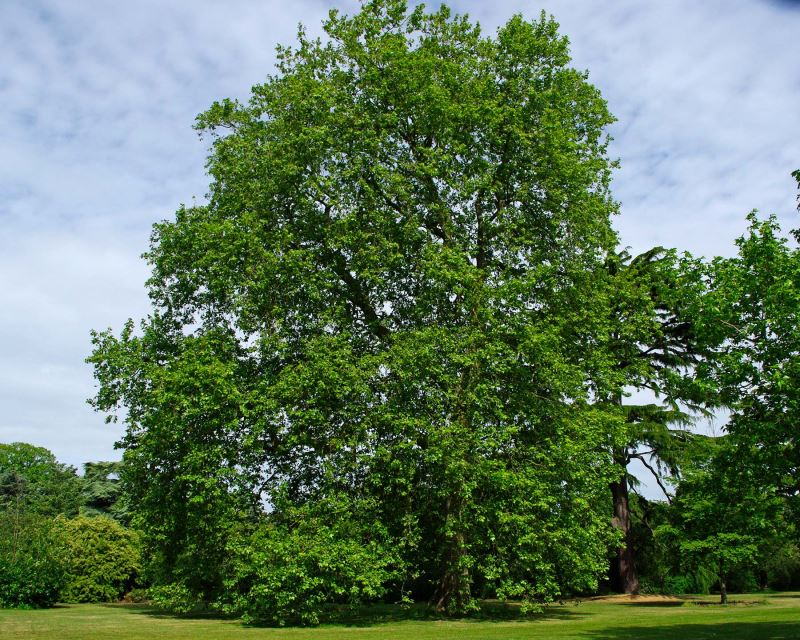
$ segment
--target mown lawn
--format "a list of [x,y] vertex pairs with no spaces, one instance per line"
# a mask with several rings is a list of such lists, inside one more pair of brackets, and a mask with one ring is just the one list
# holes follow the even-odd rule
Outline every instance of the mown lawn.
[[656,640],[777,640],[800,639],[800,593],[733,595],[734,604],[725,607],[717,605],[713,597],[664,598],[660,597],[620,598],[597,598],[549,607],[544,614],[520,618],[513,607],[488,606],[480,618],[461,620],[431,619],[428,611],[421,607],[404,610],[397,607],[375,607],[349,619],[347,623],[329,624],[314,628],[277,629],[248,627],[234,621],[211,618],[184,618],[167,615],[141,605],[70,605],[48,610],[18,611],[0,610],[0,639],[5,640],[55,639],[60,640],[94,640],[261,639],[326,640],[348,638],[363,640],[392,638],[414,640],[450,638],[511,640],[533,638],[549,639]]

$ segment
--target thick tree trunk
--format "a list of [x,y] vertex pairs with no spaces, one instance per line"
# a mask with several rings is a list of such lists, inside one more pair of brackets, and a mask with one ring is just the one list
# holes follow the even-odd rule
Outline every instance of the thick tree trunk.
[[462,560],[465,553],[465,540],[464,535],[460,528],[460,501],[456,498],[447,499],[446,506],[448,525],[454,529],[447,537],[443,571],[432,598],[432,602],[437,611],[449,613],[465,613],[471,601],[470,578],[468,569],[462,565]]
[[721,577],[720,582],[720,604],[724,605],[728,603],[728,598],[726,584],[725,579]]
[[458,567],[458,562],[453,557],[450,565],[446,569],[436,588],[433,598],[436,611],[456,614],[467,612],[471,600],[469,571]]
[[614,515],[612,521],[613,526],[621,531],[623,535],[623,546],[617,549],[615,555],[612,559],[610,575],[612,590],[629,594],[637,594],[639,590],[639,581],[635,565],[635,555],[632,544],[630,511],[627,479],[624,475],[619,481],[611,483],[610,487],[612,491]]

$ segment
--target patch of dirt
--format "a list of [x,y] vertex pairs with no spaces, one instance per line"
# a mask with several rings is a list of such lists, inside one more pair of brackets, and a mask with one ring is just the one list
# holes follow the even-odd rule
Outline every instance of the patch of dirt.
[[[726,606],[752,606],[765,604],[765,600],[739,600],[729,599]],[[703,606],[707,606],[712,605],[721,606],[718,598],[712,601],[700,600],[692,601],[692,605]]]
[[612,595],[593,596],[579,599],[586,602],[593,601],[618,602],[624,603],[631,602],[646,604],[655,604],[671,602],[683,602],[685,599],[674,596],[651,594],[641,595],[616,594]]

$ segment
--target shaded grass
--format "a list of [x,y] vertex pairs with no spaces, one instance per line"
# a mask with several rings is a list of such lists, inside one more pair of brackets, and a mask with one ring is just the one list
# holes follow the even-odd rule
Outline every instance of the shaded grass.
[[0,639],[9,640],[56,638],[60,640],[102,640],[123,638],[127,640],[180,640],[198,638],[210,640],[261,639],[328,640],[351,638],[367,640],[391,638],[418,640],[449,638],[513,640],[531,639],[600,640],[712,640],[800,640],[800,594],[752,594],[734,598],[742,605],[720,606],[714,597],[688,597],[673,599],[596,598],[550,606],[541,614],[521,616],[517,606],[488,602],[475,617],[455,620],[438,617],[429,608],[418,605],[407,607],[380,605],[355,611],[342,610],[335,613],[335,620],[314,628],[273,629],[245,626],[236,621],[202,615],[189,617],[171,615],[145,605],[78,605],[31,611],[0,611]]
[[[377,604],[355,610],[343,607],[328,613],[322,624],[361,627],[366,627],[384,624],[414,621],[426,621],[441,622],[450,620],[430,606],[418,603],[409,606]],[[479,611],[459,620],[466,622],[528,622],[567,616],[580,617],[578,613],[572,611],[568,608],[556,606],[548,607],[541,613],[532,615],[521,615],[519,603],[509,603],[497,601],[484,601]]]

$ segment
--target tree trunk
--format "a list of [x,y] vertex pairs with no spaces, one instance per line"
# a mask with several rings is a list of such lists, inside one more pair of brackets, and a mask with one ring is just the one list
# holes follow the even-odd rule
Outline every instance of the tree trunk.
[[437,611],[452,614],[465,613],[471,603],[470,579],[468,568],[464,567],[462,559],[465,553],[465,540],[461,525],[460,500],[456,498],[449,498],[446,503],[447,519],[447,526],[456,530],[450,532],[447,537],[443,572],[431,600]]
[[471,598],[468,569],[458,567],[458,561],[452,557],[450,562],[438,584],[432,600],[437,611],[452,614],[464,613],[470,608]]
[[725,578],[720,578],[720,604],[726,605],[728,602],[727,590],[726,585]]
[[635,555],[632,544],[630,510],[627,478],[624,474],[619,481],[611,483],[610,488],[612,493],[614,514],[612,521],[613,526],[621,531],[623,535],[623,546],[617,549],[615,555],[612,559],[610,575],[612,590],[629,594],[637,594],[639,590],[639,581],[635,565]]
[[767,571],[762,568],[758,571],[759,580],[758,578],[759,586],[759,590],[766,590],[769,585],[769,576]]

